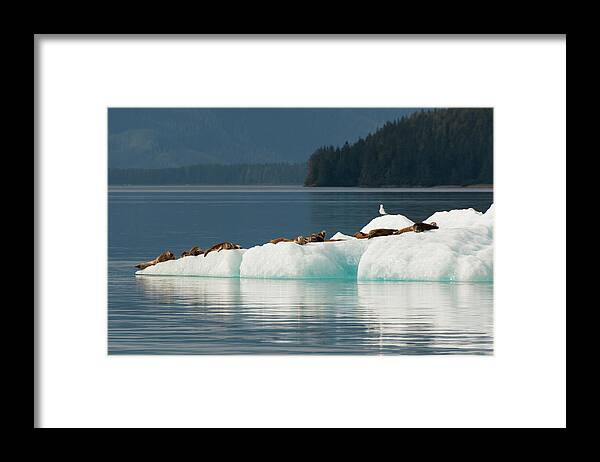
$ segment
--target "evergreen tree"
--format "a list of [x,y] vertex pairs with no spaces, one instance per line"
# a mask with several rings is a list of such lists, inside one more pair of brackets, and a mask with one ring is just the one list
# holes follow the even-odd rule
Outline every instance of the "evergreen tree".
[[305,186],[407,186],[464,185],[493,182],[493,110],[485,108],[479,109],[447,109],[423,110],[385,124],[377,131],[351,145],[346,143],[341,149],[329,146],[318,149],[309,159]]

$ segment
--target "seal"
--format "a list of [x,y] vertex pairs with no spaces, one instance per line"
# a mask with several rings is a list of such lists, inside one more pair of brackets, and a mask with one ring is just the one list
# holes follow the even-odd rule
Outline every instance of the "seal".
[[136,268],[140,269],[144,269],[150,266],[156,265],[158,263],[171,260],[175,260],[176,258],[173,253],[169,251],[165,251],[153,260],[135,265]]
[[292,241],[299,245],[304,245],[308,243],[309,241],[306,237],[302,236],[298,236]]
[[274,239],[273,239],[269,241],[269,243],[276,244],[282,242],[293,242],[293,240],[283,237],[279,237]]
[[182,252],[181,257],[190,256],[197,256],[203,254],[204,252],[200,247],[196,246],[195,246],[188,250]]
[[223,242],[214,245],[208,249],[204,252],[204,257],[206,257],[210,252],[215,251],[219,252],[219,251],[223,250],[240,249],[241,247],[240,245],[229,242]]
[[419,223],[416,223],[411,226],[398,230],[397,234],[401,234],[407,232],[412,232],[419,233],[425,231],[436,229],[440,229],[434,221],[430,224],[422,222],[417,222]]
[[311,234],[308,238],[308,242],[324,242],[326,234],[326,231],[323,230],[319,232]]
[[436,223],[437,222],[431,222],[431,224],[420,222],[419,223],[415,223],[413,226],[413,231],[417,233],[421,232],[435,229],[439,229],[439,228]]
[[383,228],[381,229],[374,229],[370,231],[367,235],[367,239],[371,239],[375,237],[380,237],[392,235],[397,234],[399,230],[395,229],[387,229]]
[[363,239],[368,238],[368,233],[364,233],[360,231],[354,234],[353,233],[353,238],[354,237],[358,239]]

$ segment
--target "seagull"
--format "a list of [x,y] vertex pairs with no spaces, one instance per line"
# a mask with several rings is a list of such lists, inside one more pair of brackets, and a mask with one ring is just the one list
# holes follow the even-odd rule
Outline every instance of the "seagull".
[[380,203],[379,208],[379,214],[382,215],[387,215],[387,213],[384,208],[382,203],[381,205]]

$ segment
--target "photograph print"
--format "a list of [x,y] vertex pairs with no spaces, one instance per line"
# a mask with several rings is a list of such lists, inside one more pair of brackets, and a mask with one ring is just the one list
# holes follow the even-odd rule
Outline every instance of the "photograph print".
[[493,295],[494,267],[493,108],[148,108],[110,107],[108,113],[108,355],[490,355],[494,354]]

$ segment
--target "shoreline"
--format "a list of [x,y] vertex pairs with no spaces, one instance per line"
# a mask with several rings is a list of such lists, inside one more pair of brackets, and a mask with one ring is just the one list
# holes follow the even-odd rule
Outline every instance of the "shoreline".
[[402,186],[381,186],[377,187],[371,186],[306,186],[299,184],[279,184],[275,185],[269,184],[138,184],[108,184],[109,189],[113,188],[117,189],[124,188],[230,188],[234,189],[245,188],[257,189],[262,188],[267,189],[292,188],[300,190],[329,190],[333,189],[340,190],[405,190],[464,190],[466,189],[475,190],[479,189],[484,190],[493,190],[495,185],[482,184],[462,186],[457,185],[417,186],[410,187]]

